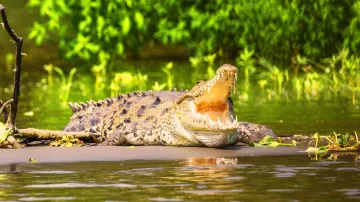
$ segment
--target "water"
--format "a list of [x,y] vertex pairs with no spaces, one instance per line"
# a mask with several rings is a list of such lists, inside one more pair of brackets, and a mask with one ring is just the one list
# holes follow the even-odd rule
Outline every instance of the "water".
[[304,156],[291,156],[287,157],[248,157],[228,159],[224,158],[204,158],[173,161],[130,161],[118,162],[51,164],[20,164],[0,167],[0,200],[7,201],[136,201],[358,201],[360,197],[360,161],[349,157],[344,157],[338,161],[315,162]]

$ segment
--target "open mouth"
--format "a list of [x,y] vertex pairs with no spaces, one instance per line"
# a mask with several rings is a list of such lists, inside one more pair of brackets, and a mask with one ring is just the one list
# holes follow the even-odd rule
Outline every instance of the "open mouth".
[[229,104],[228,99],[233,91],[234,94],[236,92],[235,87],[236,87],[237,73],[238,70],[234,66],[230,65],[224,65],[219,68],[215,77],[203,84],[199,93],[194,99],[194,103],[196,107],[196,112],[201,115],[209,118],[213,122],[228,124],[234,122],[229,113]]

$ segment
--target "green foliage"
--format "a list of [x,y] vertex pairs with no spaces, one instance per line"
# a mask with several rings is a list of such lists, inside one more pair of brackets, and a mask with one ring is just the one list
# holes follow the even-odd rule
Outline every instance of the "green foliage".
[[[107,1],[93,0],[29,0],[28,7],[37,9],[40,18],[35,22],[29,35],[37,44],[41,44],[49,40],[58,41],[61,52],[66,58],[79,58],[85,60],[90,60],[100,64],[110,61],[118,57],[123,57],[129,53],[136,53],[148,44],[177,45],[184,46],[194,56],[203,56],[221,52],[218,57],[236,57],[239,52],[239,66],[250,65],[244,73],[248,75],[252,70],[249,54],[265,58],[274,63],[289,65],[294,58],[299,54],[306,57],[318,60],[324,57],[328,57],[343,47],[348,47],[351,53],[357,52],[360,44],[360,0],[320,0],[314,1],[292,0],[272,0],[262,1],[232,0],[226,1],[216,0],[212,1],[202,0],[192,1],[158,0],[141,0],[137,1],[123,0],[111,0]],[[101,55],[107,55],[103,59]]]
[[50,64],[46,64],[48,65],[44,65],[44,69],[48,72],[48,77],[47,81],[49,86],[52,86],[53,82],[53,75],[54,65]]
[[[256,79],[257,83],[261,90],[261,97],[268,100],[275,99],[280,99],[282,100],[294,97],[298,100],[316,100],[320,99],[325,100],[331,100],[338,97],[349,98],[353,104],[357,103],[360,96],[360,59],[357,54],[350,54],[349,49],[342,49],[339,53],[324,59],[319,62],[316,62],[303,56],[297,55],[294,61],[294,65],[288,68],[284,69],[272,63],[268,60],[262,58],[253,60],[249,66],[254,65],[256,70],[252,77]],[[245,80],[241,86],[242,95],[253,95],[254,87],[249,88],[249,81],[246,79],[247,75],[245,66]],[[238,60],[238,66],[243,66],[244,59]],[[251,97],[251,102],[256,97]],[[248,98],[241,101],[248,101]],[[242,58],[247,58],[243,56]]]
[[253,146],[256,147],[270,147],[287,146],[296,146],[296,141],[292,141],[292,144],[289,144],[281,143],[272,138],[272,137],[268,135],[266,136],[258,143],[253,143]]
[[167,78],[167,82],[168,90],[174,89],[173,88],[174,76],[171,71],[173,67],[173,62],[170,62],[166,64],[162,69],[165,74],[166,74]]
[[[255,64],[256,60],[253,58],[255,51],[253,50],[248,50],[248,48],[245,48],[243,52],[240,53],[239,57],[237,57],[237,59],[236,64],[237,64],[239,68],[243,68],[244,70],[244,72],[245,84],[249,85],[249,80],[250,74],[251,74],[255,73],[256,67],[255,69]],[[262,84],[264,83],[263,81]]]
[[63,70],[58,67],[53,67],[54,71],[58,73],[60,77],[60,90],[59,97],[62,103],[67,103],[68,101],[69,96],[71,87],[72,85],[73,77],[77,70],[76,68],[72,68],[67,78],[66,77],[63,71]]
[[162,84],[160,84],[157,82],[156,81],[152,87],[153,90],[158,91],[162,90],[166,87],[166,83]]
[[[311,153],[319,154],[320,155],[324,155],[328,153],[329,152],[346,152],[359,151],[360,149],[360,144],[357,133],[355,131],[353,135],[351,135],[348,133],[342,134],[344,133],[339,133],[333,132],[331,136],[326,136],[320,135],[317,133],[312,136],[312,140],[309,142],[309,146],[306,152]],[[324,140],[328,141],[328,145],[323,145],[318,147],[320,139],[326,139]],[[314,147],[310,146],[312,142],[316,142]]]
[[116,73],[110,84],[111,96],[115,96],[121,92],[127,92],[136,90],[137,91],[141,90],[145,90],[147,85],[148,75],[144,75],[140,72],[134,74],[130,72],[122,72],[120,73]]

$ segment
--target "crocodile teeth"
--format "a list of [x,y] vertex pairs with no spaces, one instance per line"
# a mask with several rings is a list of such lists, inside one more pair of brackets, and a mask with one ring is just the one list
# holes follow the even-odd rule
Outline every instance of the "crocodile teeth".
[[238,77],[237,73],[235,73],[235,81],[237,81]]
[[221,119],[220,121],[220,117],[218,117],[217,122],[217,124],[222,124]]
[[236,115],[235,122],[238,122],[238,119]]

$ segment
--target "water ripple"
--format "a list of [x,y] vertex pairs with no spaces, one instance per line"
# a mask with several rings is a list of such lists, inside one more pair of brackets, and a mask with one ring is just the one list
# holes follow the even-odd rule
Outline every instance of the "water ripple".
[[17,199],[20,201],[52,201],[67,200],[73,200],[77,198],[74,197],[25,197]]
[[244,191],[243,189],[232,189],[228,190],[185,190],[180,192],[186,193],[197,194],[201,195],[210,194],[227,193],[240,193]]
[[126,184],[121,183],[113,184],[93,184],[75,183],[63,183],[61,184],[41,184],[27,185],[23,187],[28,188],[84,188],[103,187],[109,187],[126,188],[133,188],[137,187],[136,185]]
[[287,192],[298,191],[295,189],[271,189],[267,190],[267,192]]
[[360,171],[360,169],[359,168],[351,167],[342,167],[338,168],[335,170],[340,171]]
[[148,200],[152,201],[156,201],[163,202],[167,201],[171,202],[184,201],[183,199],[170,198],[166,198],[159,197],[155,198],[148,198]]
[[30,171],[27,173],[36,174],[72,174],[77,172],[75,171],[68,171],[56,170],[52,170],[50,171]]

